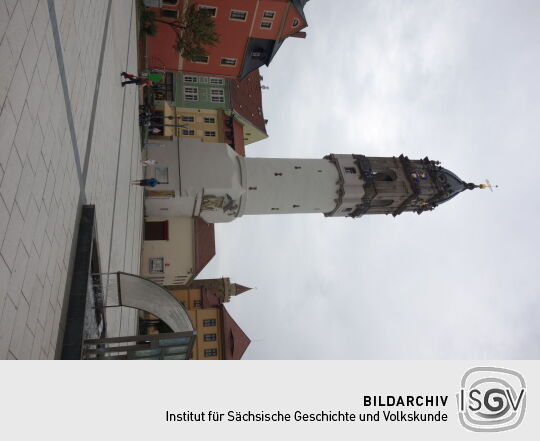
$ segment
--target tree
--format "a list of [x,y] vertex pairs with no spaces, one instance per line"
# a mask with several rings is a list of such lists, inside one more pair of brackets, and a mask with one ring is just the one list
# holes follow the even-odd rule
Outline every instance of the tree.
[[196,9],[196,6],[192,4],[188,8],[184,15],[175,20],[169,20],[153,17],[153,21],[165,24],[171,27],[176,36],[176,40],[173,46],[186,61],[194,61],[208,54],[206,48],[216,46],[219,41],[219,35],[215,30],[215,23],[209,10],[205,9]]

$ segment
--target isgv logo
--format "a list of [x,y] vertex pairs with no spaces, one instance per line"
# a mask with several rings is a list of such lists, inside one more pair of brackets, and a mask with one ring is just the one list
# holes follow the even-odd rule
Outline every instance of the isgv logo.
[[505,368],[483,367],[476,367],[467,371],[462,379],[460,392],[457,396],[458,404],[459,418],[462,425],[469,430],[477,432],[498,432],[513,429],[521,423],[525,415],[526,403],[526,388],[523,376],[517,372]]

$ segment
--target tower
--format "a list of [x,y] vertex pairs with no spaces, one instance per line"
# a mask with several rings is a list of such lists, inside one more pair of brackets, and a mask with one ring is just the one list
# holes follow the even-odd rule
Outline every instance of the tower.
[[184,140],[172,141],[170,149],[156,149],[148,154],[168,165],[168,182],[148,191],[145,202],[148,216],[199,216],[209,223],[228,222],[245,215],[307,213],[320,213],[328,217],[359,217],[369,214],[389,214],[396,216],[408,210],[419,214],[432,209],[467,189],[473,189],[479,186],[463,181],[453,173],[430,159],[412,160],[402,155],[398,157],[371,157],[353,154],[331,154],[320,159],[270,158],[246,158],[238,155],[224,144],[197,143]]

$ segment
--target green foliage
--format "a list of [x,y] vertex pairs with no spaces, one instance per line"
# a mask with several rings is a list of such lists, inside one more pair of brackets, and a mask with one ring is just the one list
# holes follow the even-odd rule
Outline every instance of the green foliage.
[[207,55],[207,48],[216,46],[219,41],[219,35],[215,29],[215,22],[211,15],[210,11],[205,9],[198,9],[192,4],[188,8],[184,16],[175,20],[158,19],[154,17],[154,21],[166,24],[172,28],[176,35],[176,40],[173,46],[186,61],[194,61],[199,58]]

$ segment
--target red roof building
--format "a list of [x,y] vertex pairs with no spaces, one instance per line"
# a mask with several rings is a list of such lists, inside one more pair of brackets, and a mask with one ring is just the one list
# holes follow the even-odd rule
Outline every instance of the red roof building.
[[216,30],[220,37],[218,44],[207,49],[208,55],[195,62],[183,60],[174,48],[175,34],[168,24],[156,22],[157,30],[156,36],[147,36],[147,62],[149,68],[162,69],[170,72],[181,71],[204,75],[207,74],[242,79],[263,65],[268,66],[285,40],[289,37],[305,38],[305,33],[299,32],[308,25],[304,13],[304,7],[308,0],[146,0],[145,4],[153,11],[160,20],[174,20],[182,17],[183,10],[192,4],[210,11],[216,22]]

